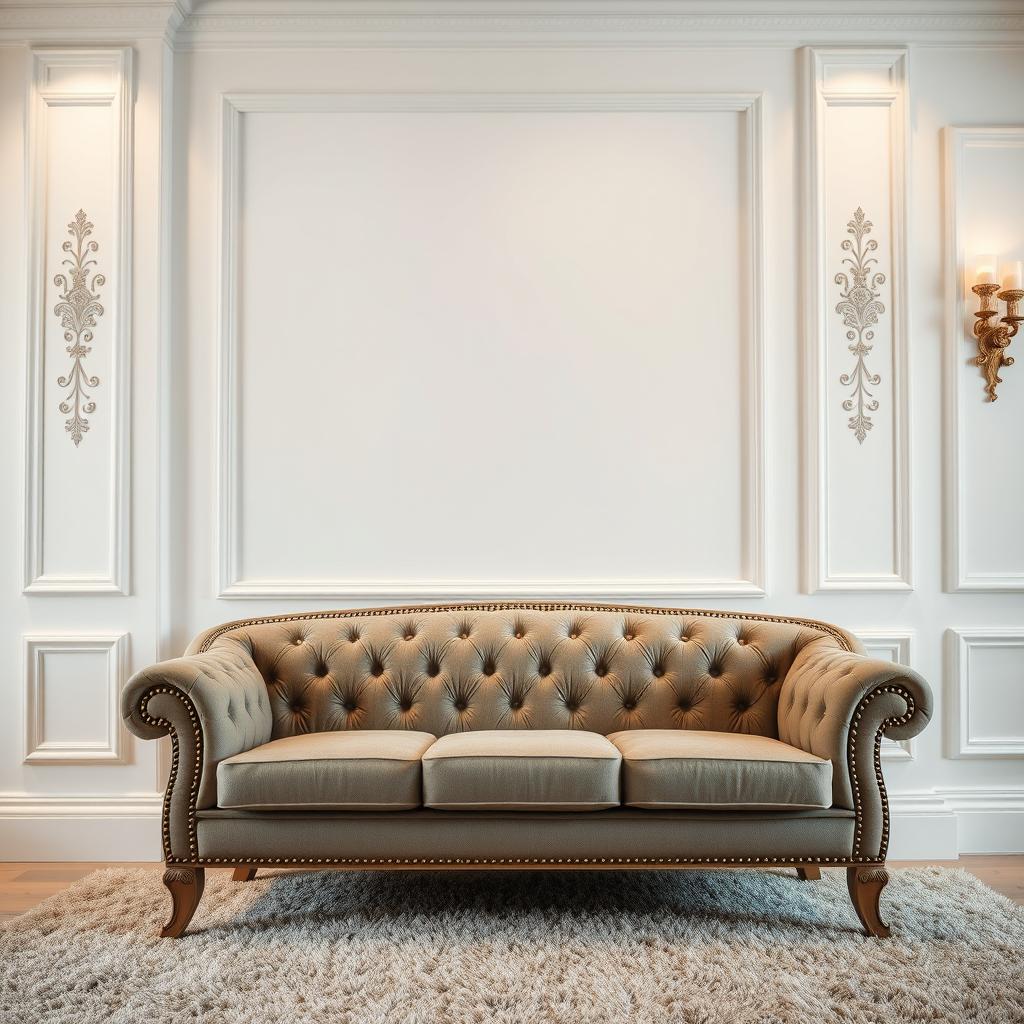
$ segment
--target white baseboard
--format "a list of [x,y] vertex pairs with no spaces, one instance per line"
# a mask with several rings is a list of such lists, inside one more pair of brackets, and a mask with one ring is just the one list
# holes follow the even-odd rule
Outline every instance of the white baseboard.
[[[20,794],[0,794],[0,860],[37,861],[157,861],[161,860],[160,829],[162,793],[117,795],[76,795],[44,796]],[[891,820],[889,860],[956,860],[960,854],[1024,853],[1024,789],[945,788],[926,791],[890,794]]]
[[163,795],[159,793],[118,795],[73,795],[43,796],[32,794],[0,794],[0,860],[15,861],[161,861],[160,821]]
[[955,859],[961,854],[1024,853],[1024,789],[938,788],[930,791],[890,794],[891,828],[888,858],[892,860]]

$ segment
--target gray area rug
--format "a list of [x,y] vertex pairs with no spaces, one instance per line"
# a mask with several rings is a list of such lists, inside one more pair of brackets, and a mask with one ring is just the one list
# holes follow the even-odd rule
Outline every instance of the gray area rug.
[[882,901],[895,937],[878,941],[862,937],[847,895],[844,872],[825,872],[821,882],[800,882],[792,872],[396,873],[284,873],[233,884],[227,871],[208,871],[206,893],[188,934],[176,941],[156,937],[169,905],[157,871],[103,870],[0,928],[0,1019],[6,1024],[174,1024],[187,1021],[233,1024],[563,1024],[785,1024],[916,1022],[1024,1022],[1024,911],[964,872],[931,868],[895,872]]

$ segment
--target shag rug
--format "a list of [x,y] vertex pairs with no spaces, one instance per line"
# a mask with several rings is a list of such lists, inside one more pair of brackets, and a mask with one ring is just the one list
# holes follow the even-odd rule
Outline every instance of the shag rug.
[[965,872],[932,868],[895,871],[882,900],[894,937],[878,941],[862,936],[846,892],[845,871],[827,871],[820,882],[800,882],[792,872],[396,873],[281,873],[233,884],[227,871],[208,871],[205,897],[185,937],[175,941],[156,937],[170,906],[157,871],[102,870],[0,928],[0,1019],[6,1024],[385,1024],[682,1024],[882,1024],[886,1022],[1024,1022],[1024,911]]

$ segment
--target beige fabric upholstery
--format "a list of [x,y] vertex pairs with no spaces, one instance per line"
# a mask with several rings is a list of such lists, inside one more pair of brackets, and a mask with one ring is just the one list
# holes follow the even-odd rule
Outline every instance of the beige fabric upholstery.
[[242,650],[251,655],[266,681],[274,716],[273,737],[339,729],[406,728],[440,735],[484,729],[583,729],[605,734],[633,728],[685,728],[778,736],[778,693],[795,657],[808,646],[860,650],[856,640],[836,627],[802,621],[789,622],[727,613],[522,604],[444,609],[388,610],[287,617],[218,628],[198,637],[189,650]]
[[642,810],[622,807],[593,813],[491,812],[449,812],[425,809],[397,814],[321,813],[278,813],[273,815],[215,809],[203,812],[199,822],[199,844],[203,857],[237,859],[282,858],[453,859],[481,858],[499,860],[527,859],[575,860],[609,858],[782,858],[803,859],[809,856],[840,858],[849,855],[854,833],[853,813],[846,810],[771,812],[702,812]]
[[833,804],[860,810],[861,822],[855,853],[876,857],[887,842],[887,809],[879,781],[880,768],[876,747],[882,731],[895,740],[912,737],[923,729],[932,715],[932,693],[926,681],[910,668],[853,653],[815,646],[802,651],[786,679],[779,706],[779,738],[833,762]]
[[452,810],[473,810],[520,809],[550,811],[574,811],[599,810],[618,806],[620,753],[612,743],[597,733],[562,730],[501,730],[453,734],[441,738],[423,754],[424,803],[427,807]]
[[222,761],[216,769],[219,807],[259,810],[407,810],[421,805],[421,757],[436,739],[432,734],[397,730],[371,730],[360,732],[317,733],[279,739]]
[[611,734],[608,738],[621,751],[623,760],[622,774],[623,804],[644,808],[720,808],[724,810],[810,808],[828,808],[831,804],[831,762],[768,737],[701,731],[661,730],[633,730]]
[[855,637],[838,627],[807,620],[744,613],[557,603],[512,602],[491,604],[345,610],[242,620],[206,631],[191,644],[186,657],[147,668],[129,680],[121,699],[126,726],[143,738],[171,734],[176,758],[165,805],[164,848],[169,860],[198,857],[197,813],[215,806],[219,761],[275,739],[326,731],[407,730],[442,736],[485,730],[569,729],[605,734],[642,729],[700,730],[776,738],[833,763],[833,805],[854,810],[858,819],[850,854],[876,858],[887,842],[887,812],[874,752],[881,730],[898,739],[916,735],[928,721],[932,704],[927,684],[911,670],[865,658]]

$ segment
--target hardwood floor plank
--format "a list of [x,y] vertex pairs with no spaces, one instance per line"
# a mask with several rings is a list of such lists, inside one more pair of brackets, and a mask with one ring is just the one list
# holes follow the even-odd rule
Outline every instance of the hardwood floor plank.
[[[156,873],[162,871],[163,864],[149,862],[0,862],[0,920],[12,918],[30,909],[50,897],[59,893],[95,870],[111,867],[147,868]],[[907,868],[933,865],[966,870],[990,887],[1024,906],[1024,854],[1018,855],[967,855],[956,861],[897,861],[888,863],[889,869],[895,871]]]

